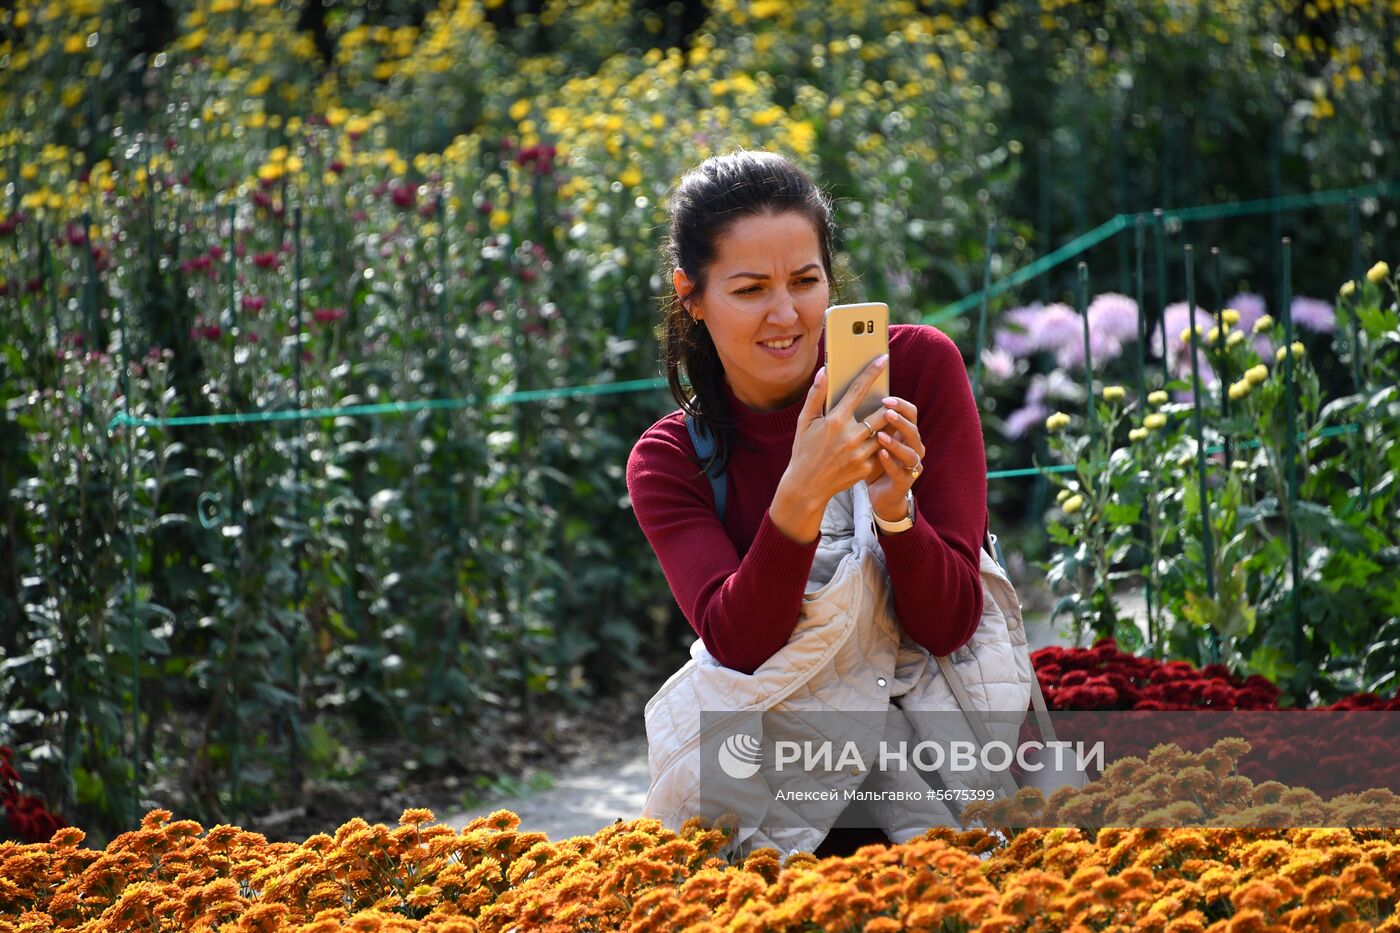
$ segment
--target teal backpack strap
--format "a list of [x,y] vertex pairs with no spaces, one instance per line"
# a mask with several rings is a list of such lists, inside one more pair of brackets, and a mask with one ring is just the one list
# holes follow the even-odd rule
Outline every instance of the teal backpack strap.
[[[715,447],[713,438],[699,426],[691,414],[686,414],[686,426],[696,454],[704,464],[713,455]],[[722,471],[712,473],[707,466],[706,472],[711,484],[717,513],[721,522],[725,520],[727,485],[727,474]]]

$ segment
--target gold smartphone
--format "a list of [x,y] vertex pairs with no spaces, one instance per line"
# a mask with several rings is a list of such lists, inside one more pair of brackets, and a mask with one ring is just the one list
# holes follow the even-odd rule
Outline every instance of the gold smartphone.
[[[889,310],[886,304],[873,302],[832,306],[825,311],[825,360],[828,387],[826,408],[829,412],[841,399],[851,385],[872,360],[889,351],[888,330]],[[890,394],[889,367],[888,363],[855,408],[855,417],[861,421],[883,408],[883,399]]]

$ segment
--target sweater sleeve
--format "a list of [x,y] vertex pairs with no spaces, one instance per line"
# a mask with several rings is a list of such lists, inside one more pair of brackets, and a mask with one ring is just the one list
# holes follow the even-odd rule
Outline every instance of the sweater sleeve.
[[892,392],[916,404],[918,423],[925,449],[924,470],[913,486],[917,510],[915,526],[903,533],[879,536],[893,590],[895,611],[906,633],[934,655],[948,655],[970,640],[984,610],[979,551],[987,520],[985,447],[979,418],[962,357],[952,339],[931,326],[907,327],[903,353],[891,352]]
[[741,559],[717,514],[709,482],[692,460],[688,437],[663,420],[642,436],[629,456],[626,478],[633,511],[659,562],[677,603],[708,651],[723,665],[749,675],[787,642],[796,626],[818,541],[802,544],[790,540],[772,522],[766,511],[752,544]]

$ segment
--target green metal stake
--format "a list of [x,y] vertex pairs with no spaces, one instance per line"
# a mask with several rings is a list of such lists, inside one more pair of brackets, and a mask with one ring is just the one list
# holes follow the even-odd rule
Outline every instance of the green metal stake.
[[55,331],[55,349],[61,348],[63,327],[58,305],[58,282],[53,270],[53,258],[50,249],[45,225],[41,222],[39,226],[40,254],[40,268],[49,305],[50,316],[54,323]]
[[983,285],[979,316],[976,347],[972,380],[972,387],[974,398],[978,396],[980,385],[980,376],[985,339],[991,280],[991,269],[996,227],[996,221],[988,224],[985,244]]
[[[91,349],[97,350],[99,342],[100,297],[94,260],[91,248],[84,250],[86,262],[87,276],[84,293]],[[85,236],[92,227],[91,212],[83,211],[83,229]]]
[[[1358,199],[1353,191],[1348,198],[1352,274],[1351,279],[1358,290],[1363,286]],[[1348,306],[1351,327],[1354,389],[1359,394],[1364,394],[1367,384],[1361,358],[1361,336],[1354,292],[1352,297],[1344,300]],[[1359,415],[1361,424],[1356,445],[1360,494],[1363,512],[1369,509],[1369,486],[1365,423],[1369,420],[1370,408],[1363,406]]]
[[[139,811],[142,781],[141,744],[140,667],[140,625],[137,614],[136,568],[137,564],[133,509],[135,496],[134,463],[135,426],[127,425],[124,430],[126,455],[127,503],[126,512],[128,547],[127,590],[131,629],[130,634],[130,652],[132,667],[132,705],[134,785],[131,796],[136,805],[132,812]],[[130,372],[131,358],[128,327],[126,322],[128,303],[118,302],[117,307],[120,311],[120,324],[123,388],[123,411],[130,416],[131,387]]]
[[[1145,295],[1145,216],[1137,214],[1134,224],[1134,272],[1138,335],[1137,362],[1138,400],[1139,410],[1145,413],[1147,404],[1146,371],[1146,344],[1148,333],[1144,301]],[[1155,491],[1150,484],[1147,491],[1147,506],[1144,523],[1147,552],[1144,559],[1148,566],[1145,582],[1145,597],[1148,627],[1149,656],[1156,658],[1158,654],[1157,633],[1153,608],[1155,595],[1152,580],[1155,569],[1152,565],[1152,543],[1155,539]]]
[[1270,210],[1271,224],[1271,256],[1273,265],[1272,269],[1275,285],[1280,281],[1281,271],[1281,259],[1279,248],[1282,238],[1282,218],[1278,203],[1282,191],[1281,172],[1281,129],[1276,107],[1271,107],[1268,150],[1269,172],[1268,178],[1270,199],[1274,202]]
[[[1125,153],[1124,138],[1126,134],[1126,128],[1120,124],[1111,135],[1114,151],[1117,210],[1120,215],[1128,215],[1127,177],[1128,173]],[[1121,280],[1121,291],[1126,294],[1130,287],[1131,270],[1129,264],[1127,239],[1123,237],[1116,237],[1118,249],[1118,258]],[[1119,124],[1126,122],[1120,119]]]
[[1094,386],[1089,326],[1087,318],[1087,263],[1081,260],[1077,266],[1077,303],[1083,326],[1086,386],[1088,391],[1087,411],[1090,439],[1090,451],[1094,447],[1098,431],[1096,401]]
[[1147,394],[1145,373],[1146,365],[1146,342],[1148,336],[1144,303],[1145,292],[1144,271],[1145,236],[1145,218],[1140,213],[1134,219],[1134,267],[1135,296],[1137,307],[1138,344],[1137,362],[1138,396],[1140,409],[1147,404]]
[[[234,813],[239,813],[241,761],[241,745],[236,678],[230,685],[230,721],[233,737],[230,747],[231,776],[230,803]],[[236,239],[236,205],[229,194],[227,209],[229,227],[227,237],[227,257],[226,264],[228,288],[229,329],[232,336],[236,319],[234,308],[234,297],[236,281],[235,261]],[[225,450],[225,460],[231,464],[232,479],[229,494],[230,504],[240,502],[236,486],[237,458],[229,458]],[[232,388],[236,388],[235,350],[230,348],[229,359],[229,376]],[[238,406],[242,398],[230,392]],[[237,657],[230,659],[231,663],[237,663]]]
[[1286,514],[1290,549],[1290,571],[1292,575],[1291,609],[1294,632],[1294,661],[1300,663],[1303,657],[1303,635],[1301,617],[1301,581],[1300,556],[1295,514],[1297,499],[1295,420],[1296,392],[1293,359],[1293,326],[1291,310],[1291,239],[1286,237],[1281,239],[1282,279],[1280,283],[1282,297],[1281,310],[1284,326],[1284,369],[1286,393],[1286,424],[1285,463],[1288,505]]
[[[435,195],[434,214],[438,227],[438,260],[435,311],[443,329],[443,335],[439,349],[439,370],[438,391],[443,398],[453,397],[449,348],[452,329],[448,320],[446,296],[448,285],[446,230],[444,197],[440,191]],[[457,667],[462,636],[460,629],[460,612],[454,611],[447,625],[452,630],[445,633],[450,640],[443,650],[435,652],[432,673],[435,682],[440,682],[446,666]],[[448,577],[447,598],[455,610],[455,597],[458,581],[458,555],[460,536],[457,520],[457,508],[447,509],[446,521],[447,533]],[[459,467],[456,445],[449,444],[444,452],[447,463],[449,489],[456,489],[454,479]],[[452,433],[452,414],[444,411],[443,422],[450,437]]]
[[[1050,141],[1042,138],[1038,151],[1038,207],[1039,221],[1037,227],[1037,234],[1043,238],[1042,253],[1047,254],[1054,248],[1054,239],[1052,229],[1051,183],[1050,178],[1051,156]],[[1049,300],[1049,285],[1047,277],[1042,276],[1039,281],[1039,297],[1042,302]]]
[[1162,344],[1161,362],[1163,385],[1170,380],[1167,365],[1168,347],[1165,320],[1165,311],[1167,303],[1166,272],[1167,259],[1165,233],[1165,221],[1163,209],[1159,208],[1153,211],[1157,264],[1157,293],[1159,313],[1159,328]]
[[[1228,388],[1231,376],[1227,351],[1221,278],[1221,252],[1219,247],[1211,247],[1211,269],[1214,315],[1216,321],[1217,343],[1220,361],[1219,384],[1220,408],[1223,418],[1230,418],[1230,403]],[[1223,439],[1224,458],[1227,468],[1232,461],[1231,438],[1227,433]]]
[[[290,675],[292,700],[292,727],[291,769],[296,803],[302,801],[304,779],[301,756],[301,718],[300,663],[304,626],[304,609],[305,587],[303,567],[304,539],[302,529],[301,491],[303,471],[304,440],[302,419],[300,415],[295,419],[293,442],[295,454],[294,461],[293,508],[296,537],[293,544],[294,596],[293,619],[293,634],[290,657]],[[295,340],[293,352],[294,404],[299,413],[303,407],[302,364],[302,325],[303,305],[302,282],[302,206],[299,202],[293,210],[294,286],[294,330]]]
[[1162,203],[1165,208],[1172,208],[1172,174],[1175,137],[1172,130],[1175,125],[1175,120],[1169,117],[1163,121],[1162,191]]
[[[1196,439],[1201,521],[1201,538],[1208,595],[1213,600],[1217,598],[1217,593],[1214,570],[1213,531],[1210,521],[1209,493],[1206,474],[1208,457],[1203,437],[1202,392],[1198,363],[1199,341],[1196,313],[1194,254],[1192,246],[1188,243],[1184,248],[1190,339],[1193,403],[1194,431]],[[1218,663],[1220,658],[1219,632],[1212,630],[1210,642],[1210,663]]]

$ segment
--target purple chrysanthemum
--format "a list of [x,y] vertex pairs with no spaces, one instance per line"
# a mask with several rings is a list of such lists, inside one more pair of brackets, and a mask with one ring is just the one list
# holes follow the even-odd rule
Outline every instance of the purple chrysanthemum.
[[1011,354],[1004,349],[997,347],[984,349],[982,358],[983,366],[988,376],[1000,381],[1007,381],[1013,377],[1015,370],[1015,362]]
[[1129,297],[1119,293],[1110,292],[1098,295],[1090,304],[1087,310],[1091,333],[1101,331],[1121,343],[1136,341],[1138,334],[1138,307],[1136,301]]
[[1224,307],[1236,309],[1240,314],[1240,320],[1237,326],[1247,332],[1252,329],[1255,322],[1267,312],[1267,306],[1262,296],[1254,293],[1242,293],[1235,295]]
[[1038,349],[1058,352],[1063,348],[1078,343],[1082,346],[1084,325],[1081,316],[1071,307],[1062,303],[1055,303],[1044,307],[1034,324],[1032,332],[1036,339]]
[[1010,414],[1006,419],[1004,429],[1006,436],[1013,439],[1020,437],[1044,421],[1050,413],[1045,406],[1038,404],[1030,404]]
[[1008,326],[998,328],[994,337],[994,346],[1017,359],[1026,358],[1032,355],[1038,348],[1034,327],[1043,306],[1037,302],[1028,306],[1020,307],[1007,312],[1003,316],[1003,320]]
[[1302,296],[1293,298],[1290,308],[1293,321],[1296,325],[1316,333],[1331,333],[1335,331],[1335,316],[1333,306],[1328,302],[1318,299]]
[[[1187,302],[1179,302],[1167,306],[1164,312],[1166,337],[1166,358],[1169,368],[1175,370],[1179,361],[1185,361],[1189,372],[1189,355],[1186,344],[1181,341],[1180,335],[1187,328],[1191,318]],[[1203,341],[1206,334],[1215,323],[1213,314],[1198,306],[1196,310],[1195,319],[1198,332],[1198,340]],[[1159,327],[1153,330],[1152,345],[1153,353],[1158,356],[1162,355],[1162,336]]]

